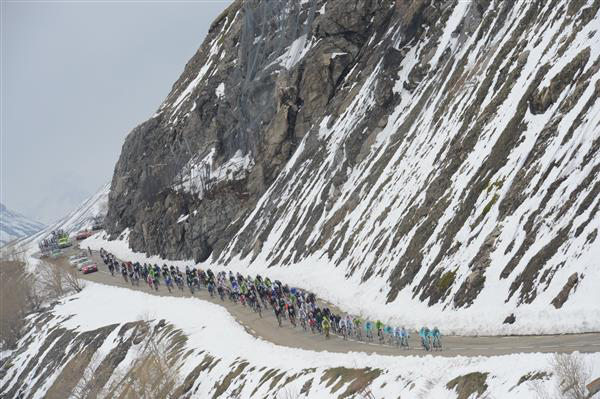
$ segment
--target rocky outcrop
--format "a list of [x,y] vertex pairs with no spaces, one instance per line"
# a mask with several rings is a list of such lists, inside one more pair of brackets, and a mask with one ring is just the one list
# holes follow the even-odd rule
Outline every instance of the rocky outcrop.
[[484,394],[488,387],[486,383],[488,373],[475,372],[454,378],[445,385],[450,390],[455,390],[459,399],[466,399],[472,397],[476,393],[479,398]]
[[[320,117],[355,61],[368,36],[389,12],[380,10],[381,2],[360,0],[350,4],[344,1],[329,1],[323,13],[324,2],[311,1],[301,5],[291,2],[236,1],[212,25],[204,44],[187,65],[184,72],[155,116],[134,129],[125,142],[112,182],[107,228],[114,237],[128,227],[130,244],[133,249],[173,258],[191,258],[202,262],[211,255],[218,256],[248,213],[275,179],[292,155],[300,140]],[[243,178],[219,178],[215,170],[239,153],[251,158],[252,166],[243,171]],[[195,183],[199,176],[181,174],[181,170],[213,151],[202,187],[183,190],[177,188]],[[188,216],[185,223],[178,222],[181,216]]]
[[567,300],[572,290],[576,287],[579,280],[579,277],[577,273],[573,273],[568,279],[563,288],[555,298],[551,302],[554,307],[558,309],[562,307],[562,306]]

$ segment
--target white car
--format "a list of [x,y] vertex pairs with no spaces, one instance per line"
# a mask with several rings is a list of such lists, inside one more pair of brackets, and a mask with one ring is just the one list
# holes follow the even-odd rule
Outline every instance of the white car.
[[89,261],[90,260],[86,257],[82,257],[72,262],[72,265],[80,270],[81,270],[81,265]]
[[69,261],[72,263],[77,261],[78,260],[87,257],[83,254],[76,254],[78,255],[73,255],[69,257]]

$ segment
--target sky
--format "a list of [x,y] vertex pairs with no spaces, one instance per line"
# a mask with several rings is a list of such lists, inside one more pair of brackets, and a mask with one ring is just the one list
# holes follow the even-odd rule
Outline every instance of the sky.
[[2,0],[1,9],[1,157],[0,199],[8,208],[45,223],[59,219],[110,180],[125,137],[134,127],[153,115],[183,70],[186,63],[200,46],[212,21],[230,4],[230,0],[202,1],[8,1]]

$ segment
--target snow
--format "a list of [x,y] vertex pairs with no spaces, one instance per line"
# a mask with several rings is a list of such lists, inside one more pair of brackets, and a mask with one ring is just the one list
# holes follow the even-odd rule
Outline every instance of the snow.
[[312,43],[311,41],[307,41],[307,35],[303,34],[292,42],[292,43],[287,49],[275,62],[278,63],[283,67],[289,70],[292,68],[307,54],[311,47]]
[[349,53],[346,52],[333,52],[335,53],[331,53],[330,58],[333,59],[339,56],[345,55]]
[[213,184],[223,181],[232,181],[241,179],[245,177],[245,173],[254,166],[254,161],[250,154],[243,155],[240,149],[227,161],[217,166],[215,159],[216,155],[216,150],[212,148],[205,156],[200,155],[192,158],[188,162],[182,169],[175,180],[177,182],[174,186],[174,189],[194,193],[202,197],[206,188]]
[[[91,331],[108,325],[125,323],[143,319],[158,320],[164,319],[187,336],[186,350],[192,350],[180,368],[181,378],[190,373],[207,353],[221,361],[194,381],[193,398],[209,397],[217,382],[230,372],[234,363],[241,360],[247,361],[255,370],[276,369],[290,374],[301,373],[299,378],[285,387],[293,392],[299,391],[308,379],[315,377],[311,389],[311,398],[331,398],[331,386],[318,377],[328,369],[336,367],[357,368],[369,367],[383,370],[371,386],[376,397],[451,397],[455,395],[446,388],[447,381],[472,372],[490,373],[487,379],[488,391],[496,397],[531,398],[532,392],[528,384],[516,385],[523,375],[540,371],[548,371],[552,354],[518,354],[492,357],[386,356],[356,352],[344,353],[317,352],[279,346],[252,336],[221,306],[194,298],[182,298],[158,296],[89,282],[83,291],[60,302],[53,310],[55,318],[48,322],[47,329],[28,333],[35,335],[27,350],[20,354],[1,380],[3,385],[22,370],[31,356],[37,354],[53,325],[81,332]],[[270,388],[261,384],[262,372],[246,373],[244,390],[240,397],[265,397]],[[95,364],[99,363],[119,342],[116,328],[107,338],[95,355]],[[595,376],[600,370],[600,353],[582,355]],[[59,365],[42,383],[49,388],[61,369]],[[130,362],[136,348],[132,348],[119,367],[123,367]],[[551,379],[543,383],[549,388],[555,381]],[[35,396],[41,398],[45,392],[39,390]],[[306,369],[314,369],[313,373],[306,373]]]
[[219,98],[220,98],[224,97],[225,91],[225,85],[222,81],[217,87],[215,91],[215,95]]
[[245,171],[250,169],[254,165],[250,154],[242,155],[241,150],[238,150],[231,159],[230,159],[222,165],[216,168],[213,173],[213,176],[219,181],[227,179],[230,180],[235,180],[236,176],[239,171]]
[[201,67],[197,75],[187,86],[179,95],[172,105],[173,109],[172,113],[175,114],[185,99],[187,99],[198,85],[200,84],[206,73],[210,68],[212,63],[208,62]]

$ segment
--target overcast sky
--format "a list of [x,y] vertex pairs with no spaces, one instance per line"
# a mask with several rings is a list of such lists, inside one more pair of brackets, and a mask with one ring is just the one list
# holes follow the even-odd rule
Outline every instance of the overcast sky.
[[131,129],[152,115],[166,96],[187,62],[201,44],[212,20],[232,1],[92,2],[6,2],[2,0],[2,7],[1,156],[1,202],[11,209],[46,223],[61,217],[110,179],[125,137]]

